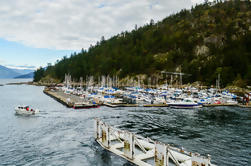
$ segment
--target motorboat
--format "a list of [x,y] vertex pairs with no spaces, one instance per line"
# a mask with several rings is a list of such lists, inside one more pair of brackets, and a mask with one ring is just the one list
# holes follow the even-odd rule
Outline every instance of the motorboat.
[[99,105],[94,102],[93,103],[91,102],[77,102],[79,103],[74,103],[73,106],[74,109],[78,109],[91,108],[97,108],[101,105]]
[[176,101],[168,102],[167,104],[172,108],[199,108],[203,106],[197,103],[191,98],[186,98],[180,101]]
[[33,115],[39,113],[39,110],[37,109],[33,109],[28,106],[17,106],[15,109],[16,114],[25,115]]

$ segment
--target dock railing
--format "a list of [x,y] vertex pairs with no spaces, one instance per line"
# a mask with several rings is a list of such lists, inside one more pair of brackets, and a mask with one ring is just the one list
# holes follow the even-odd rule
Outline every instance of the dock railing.
[[214,166],[211,163],[211,159],[209,155],[207,157],[203,156],[199,156],[201,154],[188,152],[183,149],[178,148],[156,141],[154,141],[149,138],[145,138],[141,136],[135,134],[128,131],[125,131],[112,127],[98,119],[95,119],[95,138],[98,143],[104,148],[109,151],[137,165],[144,166],[168,166],[168,163],[171,162],[177,166]]

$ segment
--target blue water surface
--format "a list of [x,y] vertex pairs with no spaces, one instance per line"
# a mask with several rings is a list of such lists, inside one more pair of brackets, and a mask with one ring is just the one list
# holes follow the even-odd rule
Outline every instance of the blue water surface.
[[[152,139],[157,140],[174,145],[178,147],[184,147],[186,150],[203,154],[203,155],[210,154],[212,158],[212,163],[220,165],[250,165],[251,143],[250,139],[251,123],[251,110],[235,107],[204,108],[192,110],[188,110],[164,108],[111,108],[105,107],[76,110],[67,108],[53,99],[43,93],[43,87],[27,85],[5,85],[0,87],[0,165],[71,165],[90,166],[88,165],[108,166],[133,165],[125,160],[101,148],[94,140],[94,118],[97,117],[113,126],[133,132]],[[14,106],[28,104],[32,107],[40,110],[39,114],[32,116],[19,116],[14,114]],[[0,80],[0,84],[7,83],[14,80]]]

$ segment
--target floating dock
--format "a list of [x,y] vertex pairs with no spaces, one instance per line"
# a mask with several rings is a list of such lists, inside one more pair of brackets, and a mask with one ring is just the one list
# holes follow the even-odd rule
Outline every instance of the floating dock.
[[236,104],[203,104],[204,107],[213,107],[226,106],[239,106]]
[[85,108],[96,108],[100,106],[97,104],[93,104],[87,103],[83,101],[82,100],[79,96],[77,96],[69,94],[65,94],[64,92],[60,91],[53,91],[45,89],[43,92],[47,95],[51,97],[64,105],[70,108],[78,109]]
[[244,108],[251,108],[251,104],[247,105],[238,104],[239,107]]
[[64,96],[52,91],[44,89],[46,90],[42,91],[47,95],[51,97],[62,104],[66,106],[71,108],[72,106],[73,108],[73,104],[67,101],[67,97],[64,97]]
[[160,142],[151,140],[152,139],[142,137],[127,131],[123,131],[116,128],[110,126],[103,122],[98,119],[95,119],[95,138],[98,143],[105,149],[137,165],[142,166],[168,166],[169,162],[177,166],[215,166],[211,163],[211,159],[209,155],[207,157],[201,156],[197,153],[186,152],[182,149],[177,148]]
[[125,103],[121,104],[117,104],[103,103],[104,106],[115,108],[118,107],[169,107],[169,105],[167,104],[123,104]]
[[147,104],[143,105],[143,107],[169,107],[169,105],[167,104]]

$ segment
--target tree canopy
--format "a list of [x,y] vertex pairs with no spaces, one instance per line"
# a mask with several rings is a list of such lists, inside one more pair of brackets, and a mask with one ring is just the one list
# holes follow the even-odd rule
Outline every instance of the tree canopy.
[[78,53],[73,53],[69,58],[65,57],[58,61],[52,66],[48,66],[44,71],[40,68],[35,72],[34,81],[39,81],[42,77],[49,76],[63,81],[66,72],[70,74],[76,79],[90,75],[96,76],[107,75],[116,75],[122,78],[139,74],[153,75],[162,71],[177,71],[177,68],[181,68],[182,72],[191,74],[191,77],[186,78],[185,82],[201,81],[209,85],[214,84],[218,74],[221,74],[222,84],[224,85],[236,83],[239,79],[245,84],[251,84],[251,1],[223,1],[211,2],[205,1],[205,3],[193,7],[189,10],[185,9],[158,22],[154,22],[154,20],[150,20],[149,23],[141,27],[135,25],[135,29],[130,32],[125,31],[106,40],[103,36],[96,45],[92,46],[87,50],[83,50]]

